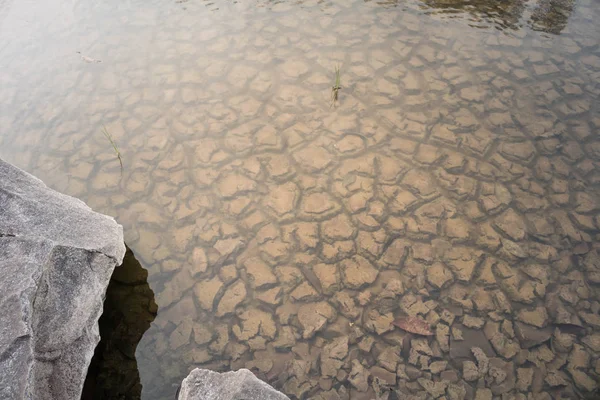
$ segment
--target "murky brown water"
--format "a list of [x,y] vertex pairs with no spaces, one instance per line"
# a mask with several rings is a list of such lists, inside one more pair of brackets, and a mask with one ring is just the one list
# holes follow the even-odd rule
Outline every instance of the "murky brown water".
[[[482,1],[198,1],[44,2],[0,0],[0,156],[37,175],[52,187],[85,200],[98,211],[114,215],[125,228],[126,241],[146,269],[160,311],[136,351],[144,399],[172,399],[179,381],[196,365],[223,371],[246,367],[293,398],[328,399],[439,398],[515,399],[594,398],[600,377],[600,199],[598,189],[600,181],[600,9],[596,0]],[[407,314],[430,322],[434,336],[411,336],[390,323]],[[338,103],[329,106],[335,66],[342,68]],[[124,173],[101,129],[104,124],[123,154]]]

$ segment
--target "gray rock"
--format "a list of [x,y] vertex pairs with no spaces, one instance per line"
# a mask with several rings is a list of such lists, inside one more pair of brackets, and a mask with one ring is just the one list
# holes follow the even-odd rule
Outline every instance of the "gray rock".
[[324,347],[321,357],[321,374],[327,377],[331,377],[335,376],[343,364],[343,360],[348,353],[348,338],[344,336],[333,340],[333,341]]
[[356,358],[352,362],[352,369],[349,376],[348,380],[358,391],[363,392],[367,391],[369,387],[368,381],[369,373]]
[[490,370],[495,372],[490,376],[496,384],[491,384],[491,390],[494,395],[499,396],[514,389],[516,382],[516,378],[512,362],[506,362],[499,358],[492,358],[489,360],[490,364]]
[[117,259],[120,263],[125,253],[125,247],[122,235],[122,227],[116,223],[113,218],[94,212],[82,201],[55,191],[49,188],[40,180],[0,159],[0,224],[0,236],[13,236],[38,241],[48,241],[56,245],[80,249],[95,253],[101,253],[110,258]]
[[476,347],[472,347],[471,350],[474,356],[477,361],[477,364],[480,376],[484,376],[488,373],[489,367],[489,360],[485,353],[480,348]]
[[52,191],[36,178],[0,159],[0,269],[2,277],[0,281],[0,367],[0,399],[79,399],[89,363],[99,340],[97,321],[102,311],[103,300],[109,280],[115,266],[121,263],[125,253],[122,228],[111,218],[94,212],[81,201]]
[[522,347],[526,348],[530,348],[541,344],[549,340],[552,335],[553,329],[552,327],[539,328],[520,322],[516,322],[514,326],[516,335],[520,342]]
[[220,373],[205,369],[196,368],[183,380],[177,400],[289,400],[288,397],[274,389],[269,385],[255,377],[253,373],[246,369],[242,369],[224,373]]

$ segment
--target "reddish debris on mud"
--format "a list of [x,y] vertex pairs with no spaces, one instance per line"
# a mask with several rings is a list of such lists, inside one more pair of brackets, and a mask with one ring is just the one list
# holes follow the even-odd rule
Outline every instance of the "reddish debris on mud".
[[431,331],[429,323],[420,318],[412,316],[405,317],[400,317],[393,321],[393,325],[394,325],[405,331],[419,335],[426,336],[432,336],[433,332]]

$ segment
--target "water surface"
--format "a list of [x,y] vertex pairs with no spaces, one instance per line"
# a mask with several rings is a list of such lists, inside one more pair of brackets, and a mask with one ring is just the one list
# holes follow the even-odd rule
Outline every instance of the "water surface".
[[[597,0],[475,1],[123,1],[117,2],[0,0],[0,156],[39,177],[55,189],[83,199],[96,210],[115,216],[125,229],[126,240],[147,272],[159,312],[135,351],[144,399],[172,399],[181,379],[195,366],[222,371],[246,367],[294,399],[474,398],[594,398],[600,377],[599,137],[600,13]],[[393,320],[412,315],[430,322],[434,336],[418,337],[393,326]],[[338,102],[330,105],[335,66],[342,70]],[[111,134],[123,157],[123,172],[102,127]]]

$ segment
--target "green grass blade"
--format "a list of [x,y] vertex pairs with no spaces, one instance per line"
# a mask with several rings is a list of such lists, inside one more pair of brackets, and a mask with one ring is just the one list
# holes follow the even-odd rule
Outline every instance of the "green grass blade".
[[103,132],[104,136],[108,139],[110,143],[113,148],[116,155],[119,161],[121,170],[121,175],[123,171],[123,165],[121,155],[119,150],[115,142],[110,134],[106,128],[104,124],[103,127]]
[[331,101],[330,108],[333,106],[338,99],[338,93],[341,88],[340,68],[339,66],[335,66],[335,82],[333,87],[332,85],[331,94]]

